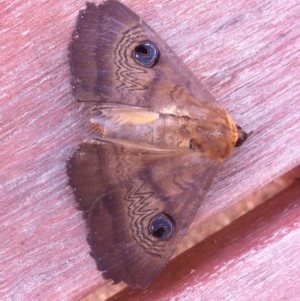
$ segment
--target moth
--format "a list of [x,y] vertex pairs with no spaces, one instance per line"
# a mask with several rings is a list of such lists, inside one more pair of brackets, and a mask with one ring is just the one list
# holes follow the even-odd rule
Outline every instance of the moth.
[[98,137],[83,142],[67,163],[67,171],[70,184],[87,221],[88,239],[91,249],[91,254],[105,279],[111,279],[116,283],[123,281],[133,288],[146,288],[159,274],[171,257],[180,241],[189,227],[210,185],[220,163],[230,155],[234,146],[240,146],[247,138],[247,133],[237,126],[227,112],[223,109],[164,41],[132,11],[118,1],[109,0],[97,6],[88,2],[85,10],[80,11],[69,49],[73,91],[77,100],[95,106],[89,124],[100,132]]

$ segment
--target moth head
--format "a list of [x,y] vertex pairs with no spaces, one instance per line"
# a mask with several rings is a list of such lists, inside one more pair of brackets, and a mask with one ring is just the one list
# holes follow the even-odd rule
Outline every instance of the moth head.
[[149,68],[153,66],[158,60],[159,55],[159,51],[155,44],[149,41],[145,41],[143,42],[142,42],[134,48],[133,54],[133,58],[135,62],[144,67],[148,67]]
[[152,235],[157,238],[161,240],[166,240],[170,239],[174,232],[175,228],[175,226],[172,220],[167,216],[163,214],[157,214],[151,221],[149,225],[149,230]]
[[236,125],[238,136],[238,138],[234,146],[234,147],[238,147],[242,145],[252,133],[253,132],[247,133],[238,125]]
[[231,153],[233,147],[238,147],[242,145],[252,133],[253,132],[247,133],[239,126],[238,125],[237,126],[227,112],[227,119],[229,127],[231,131],[231,146],[229,154]]

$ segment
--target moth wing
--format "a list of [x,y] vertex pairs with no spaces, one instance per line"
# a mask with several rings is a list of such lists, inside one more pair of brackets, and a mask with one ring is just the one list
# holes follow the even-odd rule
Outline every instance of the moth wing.
[[[155,279],[174,253],[179,242],[189,227],[207,191],[218,166],[218,162],[208,159],[202,158],[199,152],[175,150],[156,149],[151,147],[128,145],[95,140],[81,144],[78,150],[69,161],[68,173],[70,178],[70,185],[74,188],[80,208],[85,211],[89,230],[88,240],[99,270],[103,271],[103,276],[107,279],[113,279],[115,283],[123,281],[133,288],[137,287],[145,288]],[[168,217],[175,224],[171,237],[165,240],[155,237],[149,228],[151,221],[160,214]]]
[[[70,59],[72,75],[72,84],[76,98],[80,101],[87,102],[95,102],[102,108],[123,106],[144,107],[156,112],[170,112],[176,115],[185,116],[191,116],[198,107],[207,105],[219,107],[212,95],[203,87],[199,81],[174,52],[157,34],[134,13],[120,2],[113,0],[109,0],[98,6],[92,3],[87,3],[87,8],[80,12],[70,48]],[[139,65],[133,58],[133,50],[144,41],[149,41],[155,44],[159,51],[159,56],[156,64],[150,68]]]

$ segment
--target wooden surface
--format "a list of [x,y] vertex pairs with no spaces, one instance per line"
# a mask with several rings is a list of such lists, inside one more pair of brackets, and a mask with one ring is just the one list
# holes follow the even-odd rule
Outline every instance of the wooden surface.
[[133,292],[128,288],[108,300],[120,301],[155,300],[199,300],[203,301],[212,300],[241,300],[245,301],[262,300],[299,300],[300,292],[300,263],[299,259],[300,247],[300,181],[253,210],[199,244],[172,260],[157,280],[144,291],[138,290]]
[[[0,87],[0,137],[1,141],[0,208],[0,300],[77,300],[91,292],[105,282],[96,268],[85,239],[86,231],[81,215],[77,210],[71,188],[67,185],[66,162],[81,141],[89,135],[96,135],[88,126],[88,110],[77,103],[73,97],[71,91],[67,49],[79,9],[84,8],[84,1],[67,0],[63,1],[21,1],[13,0],[0,3],[1,24]],[[254,132],[250,139],[223,164],[192,226],[202,223],[267,183],[272,179],[300,163],[300,60],[299,56],[300,40],[300,1],[222,1],[202,0],[192,2],[183,0],[153,1],[129,1],[123,1],[157,31],[193,71],[216,98],[245,130]],[[239,287],[234,268],[232,277],[220,280],[228,287]],[[273,264],[268,254],[260,253],[266,265]],[[226,262],[222,252],[217,252],[216,261]],[[250,290],[260,278],[255,278],[246,288]],[[290,249],[285,249],[284,244],[279,247],[289,256]],[[258,268],[253,273],[258,275],[263,271]],[[287,235],[286,240],[295,239]],[[293,281],[287,277],[284,282]],[[276,290],[273,297],[279,297]]]

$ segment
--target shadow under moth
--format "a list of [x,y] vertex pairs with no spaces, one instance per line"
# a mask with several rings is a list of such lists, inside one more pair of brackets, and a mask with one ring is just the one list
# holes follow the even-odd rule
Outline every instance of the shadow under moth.
[[91,254],[105,279],[111,279],[116,283],[123,281],[133,288],[146,288],[159,274],[171,257],[190,225],[210,185],[220,163],[229,156],[234,146],[239,146],[248,136],[240,127],[235,124],[227,112],[215,100],[164,41],[132,11],[118,1],[109,0],[98,6],[88,2],[85,10],[80,11],[72,40],[69,46],[73,93],[78,101],[88,103],[96,107],[89,124],[99,130],[99,137],[83,142],[68,162],[67,172],[80,208],[85,213],[88,229],[88,239],[91,249]]

